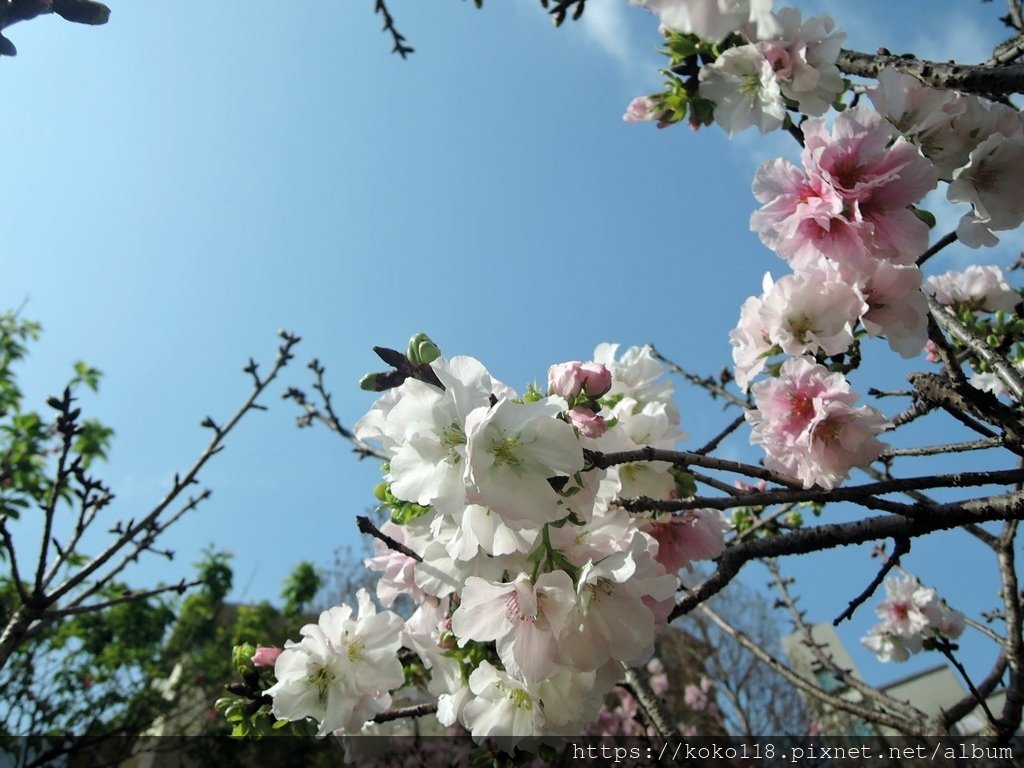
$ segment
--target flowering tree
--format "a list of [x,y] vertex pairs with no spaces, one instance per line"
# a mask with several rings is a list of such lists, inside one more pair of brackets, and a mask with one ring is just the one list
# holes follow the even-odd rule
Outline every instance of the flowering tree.
[[[658,16],[666,60],[665,89],[630,103],[625,120],[766,132],[786,130],[801,147],[799,165],[781,158],[761,165],[753,181],[752,228],[786,271],[743,304],[731,340],[734,368],[719,378],[701,378],[648,348],[600,344],[587,361],[555,362],[543,387],[510,388],[473,357],[444,355],[426,335],[415,335],[406,352],[376,348],[389,370],[364,377],[362,388],[383,394],[351,430],[335,417],[319,363],[313,363],[318,401],[292,389],[307,424],[319,420],[353,443],[357,454],[383,461],[383,479],[374,494],[391,519],[379,528],[364,519],[362,529],[375,537],[378,607],[365,590],[354,607],[333,607],[263,664],[260,684],[245,691],[267,721],[312,722],[318,735],[360,733],[366,723],[435,711],[438,721],[514,748],[527,738],[580,733],[598,718],[613,685],[628,684],[662,740],[675,732],[638,669],[652,657],[657,629],[695,611],[814,701],[909,735],[945,734],[980,704],[992,736],[1004,742],[1020,728],[1024,703],[1024,621],[1016,562],[1018,521],[1024,516],[1024,379],[1024,331],[1020,293],[996,265],[928,275],[929,260],[944,247],[992,248],[1024,222],[1024,119],[1010,98],[1024,89],[1024,24],[1019,0],[1009,0],[1005,21],[1012,35],[985,63],[966,65],[844,50],[844,33],[827,14],[811,18],[767,0],[632,0]],[[971,694],[937,718],[869,688],[817,647],[774,560],[853,544],[893,542],[870,585],[846,584],[849,604],[836,621],[847,619],[885,583],[876,626],[862,641],[885,662],[932,650],[955,660],[956,640],[968,626],[994,640],[992,672],[982,681],[966,680]],[[823,667],[865,695],[849,701],[804,678],[707,603],[755,559],[769,562],[781,596]],[[1002,604],[991,606],[987,625],[956,610],[898,566],[915,539],[960,528],[993,553],[1002,581]],[[848,378],[862,366],[861,341],[883,337],[893,354],[909,361],[926,354],[929,370],[912,374],[904,392],[868,392],[898,406],[868,405]],[[684,451],[672,373],[737,409],[738,415],[701,447]],[[904,457],[947,455],[984,450],[992,470],[948,473],[903,471]],[[961,432],[909,448],[889,448],[889,436],[942,411],[954,416]],[[952,232],[933,239],[934,216],[919,206],[925,195],[940,186],[963,213]],[[714,456],[723,438],[746,425],[764,460],[756,465]],[[432,704],[395,710],[392,696],[412,670]],[[799,510],[841,503],[860,510],[851,522],[805,521]],[[584,10],[583,0],[543,3],[559,22]],[[390,609],[400,593],[415,598],[415,611],[404,619]],[[383,3],[377,3],[401,55],[410,52]],[[1007,690],[1002,708],[993,712],[984,701],[1002,682]],[[954,501],[939,502],[930,491],[970,488]],[[706,577],[691,576],[693,561],[714,561]]]

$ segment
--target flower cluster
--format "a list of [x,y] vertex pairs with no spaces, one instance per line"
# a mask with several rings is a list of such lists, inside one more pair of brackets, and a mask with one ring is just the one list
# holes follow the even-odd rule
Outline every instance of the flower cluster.
[[885,583],[887,597],[875,609],[881,621],[860,641],[878,656],[881,661],[906,661],[910,655],[918,652],[925,648],[928,641],[957,639],[965,629],[965,617],[942,601],[934,589],[923,587],[914,576],[907,574],[888,578]]
[[968,310],[974,312],[998,312],[1013,313],[1021,300],[1020,294],[1010,287],[999,267],[972,265],[962,272],[951,270],[941,275],[931,277],[926,281],[924,289],[927,294],[933,295],[940,304],[959,310]]
[[961,218],[957,231],[958,240],[971,247],[992,246],[998,242],[996,231],[1016,229],[1024,222],[1024,179],[1019,171],[1024,161],[1024,116],[1015,108],[976,96],[952,91],[931,89],[912,77],[888,69],[879,74],[878,85],[869,94],[875,106],[903,135],[917,144],[925,156],[933,163],[940,178],[948,182],[947,199],[955,203],[969,203],[972,209]]
[[[573,361],[550,366],[546,393],[532,386],[521,396],[494,378],[479,361],[469,357],[435,358],[428,365],[436,384],[413,377],[383,395],[354,429],[360,440],[378,442],[388,460],[378,496],[393,513],[381,532],[400,546],[390,548],[381,542],[366,566],[380,574],[376,595],[388,607],[403,593],[413,598],[419,607],[403,626],[390,625],[392,648],[399,642],[416,653],[429,676],[428,691],[439,699],[438,719],[445,725],[461,724],[477,738],[502,735],[511,749],[521,738],[576,733],[597,718],[605,695],[621,677],[623,664],[642,664],[652,654],[655,630],[664,625],[679,584],[677,572],[694,561],[718,556],[724,547],[727,522],[718,510],[698,510],[659,520],[649,513],[633,516],[612,502],[621,497],[673,498],[681,491],[669,463],[622,463],[606,469],[594,468],[586,453],[633,450],[647,446],[671,449],[684,435],[664,370],[648,346],[619,351],[617,345],[601,344],[590,362]],[[387,690],[379,675],[368,689],[354,683],[330,653],[336,632],[307,627],[301,648],[290,645],[278,659],[274,711],[280,718],[311,717],[321,721],[321,731],[357,731]]]
[[876,458],[883,447],[875,436],[890,425],[878,412],[868,406],[852,407],[858,396],[850,392],[849,384],[841,374],[831,373],[823,366],[806,357],[796,357],[783,362],[779,376],[759,382],[752,387],[756,408],[746,412],[747,421],[753,426],[751,441],[762,446],[766,453],[765,466],[800,479],[806,488],[815,485],[830,489],[845,479],[852,467],[866,465]]
[[[874,437],[887,423],[875,409],[851,407],[855,398],[843,376],[814,363],[851,353],[859,326],[872,336],[884,336],[892,349],[907,358],[919,354],[927,339],[927,305],[921,289],[922,274],[914,261],[927,245],[928,227],[910,208],[938,183],[931,163],[876,113],[859,106],[841,113],[829,131],[823,120],[809,120],[802,126],[805,138],[801,168],[781,158],[760,166],[752,190],[763,206],[751,217],[751,226],[765,244],[788,262],[794,272],[775,281],[766,275],[761,296],[748,299],[742,307],[739,324],[730,335],[738,385],[746,391],[756,376],[767,370],[780,378],[752,386],[757,409],[747,418],[755,426],[752,440],[766,448],[769,466],[799,478],[805,484],[831,488],[846,477],[850,468],[874,461],[884,446]],[[777,354],[792,356],[786,363],[769,366],[770,359]]]
[[846,33],[835,31],[834,21],[826,14],[803,21],[799,10],[785,7],[772,16],[772,25],[760,25],[757,37],[749,43],[728,49],[711,64],[701,69],[699,95],[715,103],[714,119],[729,135],[754,125],[764,134],[781,127],[791,106],[804,114],[822,116],[844,89],[844,82],[835,63]]
[[[789,7],[772,12],[772,0],[633,0],[634,4],[641,5],[658,14],[666,35],[686,35],[688,49],[699,50],[705,62],[685,91],[707,102],[714,119],[730,135],[756,124],[763,134],[782,127],[790,109],[814,116],[823,115],[846,87],[836,63],[846,33],[836,30],[832,18],[825,14],[804,21],[799,11]],[[656,97],[640,97],[632,102],[623,118],[627,121],[658,120],[661,125],[668,125]],[[695,115],[690,118],[695,126],[707,121]]]
[[[274,661],[274,671],[277,682],[265,692],[273,698],[272,713],[280,720],[299,720],[309,717],[319,722],[319,737],[337,731],[358,731],[367,720],[387,709],[391,702],[390,691],[402,685],[404,673],[396,654],[400,646],[401,618],[389,611],[378,613],[367,592],[361,589],[358,594],[359,616],[353,619],[351,607],[343,605],[321,613],[318,624],[305,625],[300,631],[302,638],[300,642],[289,641]],[[270,661],[265,648],[259,662]]]

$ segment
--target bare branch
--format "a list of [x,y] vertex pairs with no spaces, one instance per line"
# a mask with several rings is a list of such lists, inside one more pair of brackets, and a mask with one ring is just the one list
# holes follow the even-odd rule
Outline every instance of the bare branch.
[[971,472],[903,478],[830,489],[813,488],[773,490],[728,497],[696,497],[667,500],[642,497],[635,499],[623,499],[618,501],[628,511],[675,511],[699,508],[727,509],[742,506],[765,506],[782,503],[810,501],[850,501],[872,508],[886,509],[913,516],[920,512],[912,506],[873,498],[878,495],[931,488],[966,487],[1009,484],[1024,479],[1024,468],[983,472]]
[[686,370],[660,353],[654,346],[650,345],[654,357],[662,362],[673,372],[681,376],[691,383],[706,390],[713,397],[721,397],[731,404],[744,408],[748,405],[747,401],[733,394],[711,377],[701,377]]
[[848,74],[872,78],[877,78],[882,70],[889,67],[915,78],[924,84],[934,88],[955,90],[986,95],[1005,95],[1024,92],[1024,65],[1013,64],[997,67],[985,65],[965,65],[928,61],[909,56],[897,56],[886,53],[870,54],[842,49],[836,63],[841,71]]
[[404,60],[410,54],[414,52],[415,49],[405,43],[406,38],[395,27],[394,20],[386,5],[385,0],[375,0],[375,4],[374,13],[382,16],[384,21],[383,30],[391,34],[393,41],[392,53],[398,53]]
[[716,571],[705,581],[680,599],[670,615],[670,619],[683,615],[725,587],[749,560],[801,554],[889,538],[915,538],[935,532],[995,520],[1024,520],[1024,491],[1017,490],[1010,493],[941,505],[921,505],[915,516],[881,515],[846,523],[830,524],[794,531],[783,536],[748,540],[728,546],[719,558]]
[[183,594],[186,590],[201,584],[200,579],[189,582],[183,580],[177,584],[157,587],[152,589],[139,592],[128,592],[121,596],[101,602],[84,605],[75,605],[58,610],[45,612],[41,618],[45,621],[53,621],[68,616],[105,610],[114,606],[125,603],[145,600],[151,597],[172,592]]
[[605,468],[620,464],[659,461],[667,462],[684,469],[691,465],[731,472],[769,481],[788,488],[798,488],[802,485],[793,478],[756,466],[734,461],[714,458],[694,452],[682,452],[654,448],[649,446],[637,450],[609,453],[584,450],[585,455],[590,463],[597,468]]
[[837,626],[845,619],[852,618],[853,614],[858,607],[870,598],[889,572],[898,565],[902,556],[910,552],[910,540],[905,538],[895,539],[893,551],[883,564],[874,578],[865,590],[852,600],[839,616],[833,620],[833,625]]
[[830,707],[847,712],[870,722],[875,722],[911,735],[925,735],[925,722],[912,722],[875,708],[847,701],[818,687],[795,672],[789,667],[770,654],[741,631],[732,626],[707,605],[702,604],[699,609],[718,626],[762,662],[808,696],[824,703]]
[[422,562],[423,558],[412,550],[379,530],[366,516],[361,515],[356,518],[359,532],[372,536],[383,542],[387,546],[394,551],[404,554],[417,562]]

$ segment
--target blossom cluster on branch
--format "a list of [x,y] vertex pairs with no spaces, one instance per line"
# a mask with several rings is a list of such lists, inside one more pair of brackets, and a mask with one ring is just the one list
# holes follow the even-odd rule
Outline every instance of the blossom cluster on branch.
[[[996,266],[971,267],[925,278],[922,266],[939,250],[959,240],[975,249],[1024,223],[1024,120],[1012,103],[933,87],[900,70],[879,68],[876,85],[855,87],[843,76],[845,35],[827,14],[805,20],[795,8],[773,9],[771,0],[631,0],[658,15],[669,62],[665,92],[633,100],[625,119],[720,125],[730,134],[755,125],[763,132],[784,128],[801,143],[800,166],[780,158],[761,165],[754,178],[751,229],[792,271],[777,278],[765,274],[762,293],[745,301],[731,338],[734,370],[718,382],[673,369],[745,412],[700,451],[676,452],[684,435],[662,359],[650,348],[599,344],[591,360],[552,364],[545,389],[514,391],[472,357],[444,357],[425,335],[414,336],[407,353],[376,348],[393,370],[365,377],[362,387],[383,393],[351,433],[325,418],[363,454],[382,458],[384,477],[374,494],[391,519],[373,532],[377,551],[365,564],[378,575],[377,598],[388,609],[401,594],[413,598],[417,610],[405,621],[360,593],[358,619],[347,606],[326,612],[275,659],[272,712],[280,720],[317,720],[319,733],[354,733],[383,712],[403,678],[391,657],[402,646],[445,726],[461,725],[477,739],[500,736],[509,750],[526,738],[581,733],[592,723],[616,719],[603,705],[613,685],[651,657],[656,630],[725,587],[747,561],[893,537],[898,547],[870,587],[851,602],[842,619],[867,600],[917,537],[960,525],[997,553],[1004,582],[1005,656],[1016,691],[992,729],[1006,737],[1020,725],[1024,706],[1024,622],[1011,552],[1024,507],[1021,469],[897,478],[890,471],[900,452],[883,443],[884,434],[941,407],[984,439],[922,448],[917,455],[996,449],[1024,457],[1021,296]],[[910,575],[887,579],[878,624],[863,641],[883,660],[899,660],[931,647],[951,655],[966,620]],[[912,376],[911,407],[890,416],[862,403],[846,376],[860,366],[864,337],[880,337],[904,360],[926,354],[943,372]],[[923,714],[890,700],[876,711],[815,688],[731,627],[729,634],[808,695],[905,732],[923,733]],[[849,523],[804,527],[796,505],[848,501],[880,514]],[[968,204],[954,232],[928,247],[935,218],[919,206],[941,182],[950,202]],[[764,454],[762,467],[714,457],[713,448],[745,421]],[[941,505],[924,490],[1015,483],[1017,489]],[[698,560],[718,561],[704,582],[682,589],[680,574]],[[636,698],[655,724],[667,722],[642,690]],[[737,473],[759,485],[701,474],[694,467]],[[856,467],[878,482],[841,488]],[[962,716],[983,699],[972,685],[972,699],[952,709]],[[999,538],[980,526],[991,520],[1005,522]],[[784,579],[776,578],[786,604],[792,605]],[[700,497],[698,485],[725,495]]]

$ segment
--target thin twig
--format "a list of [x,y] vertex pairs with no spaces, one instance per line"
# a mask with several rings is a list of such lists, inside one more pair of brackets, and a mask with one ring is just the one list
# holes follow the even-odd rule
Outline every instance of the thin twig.
[[857,608],[870,598],[891,570],[899,564],[901,557],[909,552],[911,544],[909,538],[897,538],[894,542],[893,551],[883,564],[876,575],[865,589],[850,602],[840,615],[833,620],[833,626],[837,626],[844,620],[852,617]]
[[414,52],[414,48],[405,43],[406,38],[395,27],[394,20],[386,5],[385,0],[375,0],[375,5],[374,12],[382,16],[384,20],[383,30],[391,34],[394,44],[392,49],[392,53],[398,53],[404,60],[410,54]]
[[838,696],[823,690],[795,672],[768,652],[764,648],[728,622],[707,605],[703,603],[699,608],[712,621],[764,664],[810,697],[822,702],[830,707],[847,712],[871,722],[875,722],[914,735],[923,735],[924,724],[910,722],[874,708],[847,701]]
[[920,515],[906,516],[892,514],[875,516],[846,523],[829,524],[793,531],[783,536],[753,539],[728,546],[717,561],[717,569],[702,583],[680,599],[670,615],[670,620],[683,615],[724,588],[739,572],[746,563],[755,559],[802,554],[895,537],[917,538],[934,532],[997,520],[1018,520],[1024,518],[1024,491],[1019,491],[946,504],[920,505]]
[[943,444],[913,448],[900,448],[890,449],[880,454],[879,459],[883,460],[903,456],[927,456],[940,454],[966,452],[1000,447],[1004,447],[1004,441],[1000,438],[989,438],[981,440]]
[[740,414],[718,434],[703,446],[694,452],[700,455],[707,455],[716,448],[727,437],[738,429],[742,425],[746,422],[745,416]]
[[978,706],[979,702],[985,700],[994,692],[1001,682],[1007,668],[1007,661],[1004,653],[1000,653],[988,675],[978,684],[973,692],[942,712],[939,717],[940,727],[937,732],[947,732],[951,726],[969,714]]
[[203,581],[197,580],[189,582],[183,580],[177,584],[159,587],[139,592],[129,592],[116,598],[97,603],[86,605],[76,605],[58,610],[45,612],[41,618],[45,620],[57,620],[72,615],[78,615],[84,613],[101,611],[114,606],[128,602],[141,601],[165,593],[174,592],[180,595],[190,588],[200,585]]
[[660,353],[653,345],[649,345],[654,357],[662,362],[673,372],[681,376],[693,385],[703,388],[714,397],[721,397],[731,404],[743,408],[747,407],[747,402],[726,389],[711,377],[701,377],[686,370]]
[[877,707],[884,707],[898,714],[909,722],[924,722],[926,715],[908,702],[901,701],[869,685],[848,670],[844,669],[838,665],[833,657],[824,650],[814,637],[812,628],[805,619],[788,587],[788,580],[782,576],[780,566],[775,558],[765,559],[764,563],[772,577],[772,584],[778,590],[782,603],[789,612],[795,626],[803,637],[803,642],[817,662],[830,671],[835,678],[848,687],[859,691]]
[[946,657],[948,661],[952,664],[966,684],[973,697],[982,708],[990,724],[998,728],[999,726],[998,722],[988,706],[986,699],[978,690],[966,670],[953,653],[953,647],[949,640],[943,638],[935,640],[935,648]]
[[[871,506],[883,501],[872,498],[877,495],[932,488],[969,487],[988,485],[1006,485],[1024,478],[1024,469],[1015,469],[977,472],[968,472],[903,478],[830,489],[815,488],[805,489],[784,489],[745,494],[728,498],[710,497],[692,497],[685,499],[654,499],[643,497],[635,499],[620,499],[619,503],[628,511],[676,511],[700,508],[726,509],[741,506],[765,506],[782,503],[812,501],[851,501]],[[915,511],[908,505],[884,502],[882,508],[901,509],[912,515]]]
[[391,549],[405,555],[418,562],[423,562],[423,558],[414,551],[382,532],[365,516],[360,515],[356,517],[359,532],[369,535],[381,541]]
[[946,234],[924,252],[916,261],[916,265],[920,267],[932,257],[948,246],[957,241],[958,237],[955,230]]

